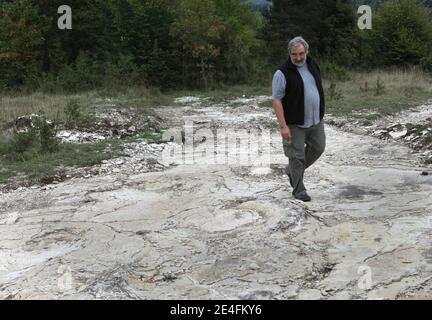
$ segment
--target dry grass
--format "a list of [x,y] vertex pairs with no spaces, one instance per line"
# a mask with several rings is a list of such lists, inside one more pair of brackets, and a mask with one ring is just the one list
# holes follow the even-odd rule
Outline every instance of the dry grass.
[[357,73],[351,73],[351,81],[357,83],[363,83],[367,82],[371,85],[374,86],[379,77],[384,84],[390,88],[402,88],[408,86],[415,86],[422,89],[426,91],[432,91],[432,77],[420,69],[414,68],[407,70],[403,70],[397,69],[385,71],[380,70],[376,70],[371,72]]
[[0,125],[12,121],[20,116],[31,114],[33,113],[38,114],[42,111],[49,118],[61,117],[64,112],[65,107],[69,101],[74,100],[81,104],[85,105],[95,100],[97,96],[96,92],[90,92],[78,94],[64,95],[66,94],[48,94],[38,92],[28,95],[0,95]]
[[[386,114],[395,113],[408,108],[426,103],[431,103],[432,95],[432,76],[420,70],[414,69],[408,70],[377,70],[369,72],[349,72],[349,80],[345,81],[324,81],[324,85],[327,94],[328,108],[329,112],[336,114],[347,114],[353,111],[371,111],[380,114]],[[336,95],[341,95],[342,98],[332,100],[329,89],[332,82],[336,87]],[[382,88],[378,90],[378,79]]]
[[[326,98],[328,102],[329,112],[346,114],[352,111],[369,110],[381,113],[397,112],[405,108],[431,101],[432,97],[432,76],[414,68],[407,70],[377,70],[370,72],[349,72],[350,79],[346,81],[336,81],[324,80],[324,86],[327,92]],[[118,92],[99,92],[93,91],[76,94],[47,94],[39,92],[25,95],[0,95],[0,127],[22,115],[44,112],[48,118],[64,120],[64,109],[71,100],[75,100],[79,104],[85,108],[103,108],[108,101],[119,107],[142,107],[172,104],[174,98],[183,95],[194,95],[209,96],[216,101],[227,96],[263,94],[271,94],[271,85],[259,87],[232,86],[223,89],[204,92],[192,92],[180,91],[165,93],[153,88],[131,88],[127,90]],[[333,100],[329,97],[328,90],[332,81],[336,86],[336,91],[341,94],[342,98]],[[376,94],[376,87],[378,77],[384,86],[383,92]]]
[[53,94],[38,92],[30,94],[18,94],[10,95],[0,94],[0,128],[6,123],[8,123],[23,115],[36,114],[44,113],[48,119],[55,119],[61,121],[65,119],[65,108],[70,101],[74,101],[82,107],[86,112],[103,111],[107,107],[115,107],[122,108],[129,107],[142,108],[144,111],[153,106],[167,105],[173,102],[173,98],[177,95],[175,93],[163,94],[158,89],[134,87],[121,91],[110,91],[105,90],[84,92],[76,94]]

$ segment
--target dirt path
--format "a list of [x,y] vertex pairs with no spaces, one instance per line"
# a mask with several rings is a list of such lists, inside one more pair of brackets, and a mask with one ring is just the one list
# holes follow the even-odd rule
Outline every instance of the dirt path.
[[[179,163],[170,167],[161,154],[154,161],[161,165],[155,172],[133,173],[126,169],[127,161],[121,162],[125,170],[86,179],[74,179],[42,189],[25,189],[0,195],[0,299],[237,299],[377,299],[432,298],[432,176],[424,176],[420,173],[431,168],[421,167],[408,148],[397,143],[340,131],[327,125],[327,148],[325,154],[306,174],[305,181],[313,201],[305,204],[292,198],[284,169],[286,162],[278,133],[273,131],[270,144],[262,144],[262,151],[269,152],[271,164],[258,166],[244,165],[241,161],[224,164],[210,163],[216,153],[208,153],[196,163]],[[173,128],[179,129],[187,121],[192,121],[200,130],[195,146],[208,142],[203,132],[214,132],[220,129],[250,129],[266,133],[274,118],[271,110],[259,108],[256,100],[242,100],[237,108],[228,108],[223,105],[200,105],[160,109],[161,116],[171,120]],[[181,148],[182,141],[164,145]],[[245,153],[244,144],[235,150]]]

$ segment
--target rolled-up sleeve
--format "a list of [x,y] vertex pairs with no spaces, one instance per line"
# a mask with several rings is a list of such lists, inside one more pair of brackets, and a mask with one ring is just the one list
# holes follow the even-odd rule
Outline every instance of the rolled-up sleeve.
[[279,70],[277,70],[274,75],[273,77],[272,84],[272,99],[275,100],[283,100],[281,99],[285,96],[286,86],[286,80],[284,74]]

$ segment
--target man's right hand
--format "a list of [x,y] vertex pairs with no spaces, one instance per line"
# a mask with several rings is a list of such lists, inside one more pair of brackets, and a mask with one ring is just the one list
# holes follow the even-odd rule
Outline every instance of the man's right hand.
[[288,126],[284,126],[280,128],[281,136],[282,134],[283,139],[288,140],[286,141],[291,142],[291,134],[290,130]]

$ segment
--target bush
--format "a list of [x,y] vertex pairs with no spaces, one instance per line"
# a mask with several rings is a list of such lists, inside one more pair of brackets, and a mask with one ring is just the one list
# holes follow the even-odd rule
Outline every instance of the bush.
[[46,120],[45,116],[42,116],[36,120],[35,128],[38,134],[40,146],[40,151],[43,153],[50,153],[54,152],[58,150],[59,140],[56,136],[57,131],[54,122]]
[[120,57],[116,59],[112,58],[107,62],[105,68],[104,81],[104,87],[108,89],[122,89],[126,87],[136,85],[142,82],[140,75],[141,73],[139,68],[133,61],[133,57],[128,55],[120,55]]
[[385,90],[385,86],[381,79],[379,78],[381,77],[378,77],[376,82],[375,91],[375,95],[379,95],[383,94]]
[[374,48],[373,56],[367,59],[376,65],[381,64],[389,66],[392,65],[417,65],[421,63],[423,58],[429,56],[432,45],[432,17],[429,8],[417,0],[390,0],[385,2],[379,9],[374,20],[374,26],[371,33],[371,41]]
[[329,87],[328,92],[327,94],[330,100],[336,100],[334,101],[341,100],[343,97],[343,95],[341,91],[339,90],[337,90],[336,85],[334,82],[332,82]]
[[0,1],[0,89],[19,87],[32,81],[40,71],[40,64],[38,60],[40,48],[43,42],[43,34],[49,24],[48,18],[40,15],[35,4],[30,0],[18,0],[14,1]]
[[428,55],[422,58],[420,62],[421,67],[425,70],[429,72],[432,72],[432,54],[428,54]]
[[331,62],[325,61],[319,63],[320,68],[322,77],[329,80],[346,81],[350,79],[347,69],[344,67]]
[[58,150],[59,140],[56,136],[57,132],[54,122],[46,119],[45,116],[40,116],[32,118],[32,123],[25,128],[26,129],[19,130],[15,128],[11,135],[5,133],[0,135],[0,156],[6,156],[7,158],[22,161],[30,159],[39,154],[56,152]]
[[94,117],[86,114],[82,111],[83,107],[75,101],[69,101],[64,110],[66,118],[64,126],[68,129],[73,129],[77,127],[82,128],[90,125],[94,123],[95,121]]
[[12,147],[12,152],[21,153],[25,152],[26,151],[31,147],[33,146],[36,140],[36,133],[34,129],[29,129],[26,131],[15,131],[11,141]]
[[71,129],[75,128],[78,124],[81,116],[80,110],[80,107],[78,103],[74,101],[70,101],[67,105],[65,109],[66,120],[65,125],[66,128]]
[[73,93],[82,91],[95,89],[99,87],[103,84],[104,73],[103,72],[104,68],[103,64],[96,60],[92,59],[88,54],[82,53],[73,64],[65,65],[56,73],[51,73],[47,75],[43,75],[40,80],[40,88],[45,92],[69,92]]
[[365,81],[363,85],[360,85],[360,91],[363,92],[368,92],[370,90],[369,86],[368,81]]

